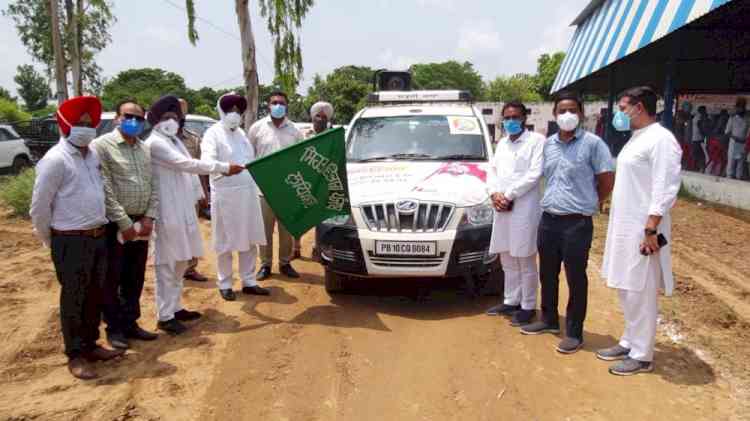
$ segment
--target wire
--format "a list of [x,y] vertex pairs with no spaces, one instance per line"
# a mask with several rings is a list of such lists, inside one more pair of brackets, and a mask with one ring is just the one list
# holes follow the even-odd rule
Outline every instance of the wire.
[[[241,41],[241,38],[234,33],[228,31],[208,20],[199,16],[195,12],[195,19],[200,21],[219,32],[236,40]],[[270,65],[270,61],[258,50],[256,45],[256,54],[260,57],[263,62],[268,68],[273,69],[275,66]],[[165,3],[181,11],[186,12],[186,9],[170,0],[161,0]]]

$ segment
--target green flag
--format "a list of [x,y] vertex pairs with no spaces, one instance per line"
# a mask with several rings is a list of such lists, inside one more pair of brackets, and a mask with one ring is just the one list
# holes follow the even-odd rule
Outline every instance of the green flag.
[[293,236],[298,237],[325,219],[340,215],[349,215],[350,209],[347,180],[344,128],[335,128],[257,160],[246,166],[278,219]]

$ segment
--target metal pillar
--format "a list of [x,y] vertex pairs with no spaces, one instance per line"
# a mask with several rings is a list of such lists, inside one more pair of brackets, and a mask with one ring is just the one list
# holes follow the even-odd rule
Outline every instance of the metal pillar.
[[609,88],[608,109],[608,114],[605,122],[605,131],[604,135],[605,137],[605,141],[612,149],[612,143],[614,140],[614,134],[613,129],[611,124],[614,113],[614,107],[616,99],[617,94],[616,90],[615,71],[614,66],[611,66],[609,73]]
[[670,60],[667,65],[666,72],[664,99],[664,110],[662,116],[662,123],[666,129],[672,130],[674,122],[675,84],[675,65],[673,60]]

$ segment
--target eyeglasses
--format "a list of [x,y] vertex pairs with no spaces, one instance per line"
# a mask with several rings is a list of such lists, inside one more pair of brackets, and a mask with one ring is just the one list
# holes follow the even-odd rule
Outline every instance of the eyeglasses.
[[145,120],[146,119],[142,116],[126,113],[122,115],[124,119],[134,119],[138,121],[139,122],[144,122]]

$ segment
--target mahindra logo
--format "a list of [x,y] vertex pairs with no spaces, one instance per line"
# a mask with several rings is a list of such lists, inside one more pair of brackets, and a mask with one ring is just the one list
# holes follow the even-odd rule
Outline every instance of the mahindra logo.
[[405,201],[400,201],[396,203],[396,209],[401,212],[404,213],[413,213],[417,210],[418,206],[418,202],[411,200],[403,200]]

